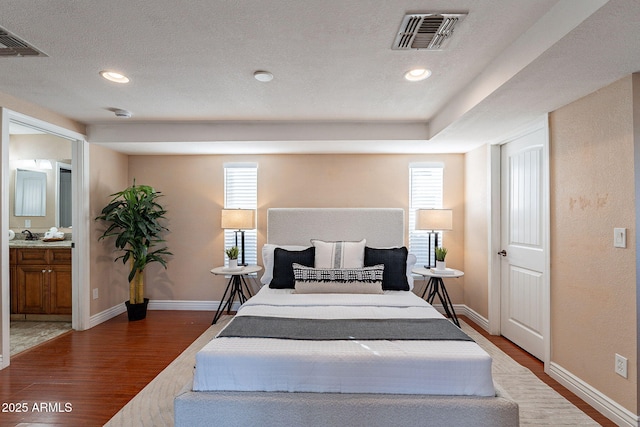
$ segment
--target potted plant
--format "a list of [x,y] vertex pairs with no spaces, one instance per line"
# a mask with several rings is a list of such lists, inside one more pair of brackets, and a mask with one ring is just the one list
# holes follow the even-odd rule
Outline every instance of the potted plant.
[[239,249],[236,245],[224,251],[229,259],[229,267],[230,269],[234,269],[238,267],[237,261],[239,254]]
[[159,222],[165,219],[166,210],[156,201],[162,195],[150,186],[144,185],[136,185],[134,180],[133,185],[124,190],[111,195],[112,199],[96,219],[106,221],[109,225],[98,240],[114,236],[116,250],[123,253],[113,261],[121,259],[124,264],[130,262],[131,269],[128,276],[129,286],[129,300],[125,302],[130,320],[139,320],[145,318],[148,298],[144,298],[144,271],[146,266],[153,262],[158,262],[166,269],[166,256],[171,255],[166,246],[156,247],[165,241],[161,237],[162,233],[169,230]]
[[436,265],[436,269],[439,270],[444,270],[446,269],[446,265],[445,260],[447,253],[447,249],[444,247],[436,247],[435,249]]

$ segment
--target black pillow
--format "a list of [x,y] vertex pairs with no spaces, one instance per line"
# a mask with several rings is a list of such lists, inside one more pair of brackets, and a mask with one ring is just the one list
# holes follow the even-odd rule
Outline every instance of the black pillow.
[[397,290],[408,291],[410,290],[406,272],[408,251],[406,247],[391,248],[385,249],[365,247],[364,260],[364,266],[367,267],[379,264],[384,264],[384,269],[382,286],[383,290]]
[[279,289],[295,289],[295,279],[292,264],[297,263],[309,267],[314,267],[315,257],[315,247],[311,247],[300,251],[292,251],[281,248],[275,248],[274,253],[274,258],[273,277],[269,285],[270,288]]

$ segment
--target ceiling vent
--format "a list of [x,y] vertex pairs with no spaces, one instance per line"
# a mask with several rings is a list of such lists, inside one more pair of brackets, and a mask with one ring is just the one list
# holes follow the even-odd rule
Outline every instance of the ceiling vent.
[[404,17],[392,48],[398,50],[413,50],[417,49],[438,50],[442,49],[445,42],[452,36],[454,28],[458,22],[464,18],[467,14],[459,14],[447,13],[443,14],[429,13],[423,14],[409,14]]
[[0,27],[0,57],[32,57],[37,56],[46,57],[47,55],[32,46],[23,40],[10,33],[4,29]]

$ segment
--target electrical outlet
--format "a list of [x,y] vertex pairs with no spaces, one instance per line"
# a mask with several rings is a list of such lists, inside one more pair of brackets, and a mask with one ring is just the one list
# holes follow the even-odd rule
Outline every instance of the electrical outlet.
[[25,227],[28,228],[32,227],[31,226],[31,220],[27,219],[25,219],[24,224],[25,222]]
[[99,296],[98,289],[99,288],[94,288],[93,291],[93,300],[98,299],[98,294]]
[[627,358],[624,357],[618,354],[615,354],[615,372],[619,375],[625,378],[627,378]]
[[614,247],[621,248],[626,248],[626,228],[614,228]]

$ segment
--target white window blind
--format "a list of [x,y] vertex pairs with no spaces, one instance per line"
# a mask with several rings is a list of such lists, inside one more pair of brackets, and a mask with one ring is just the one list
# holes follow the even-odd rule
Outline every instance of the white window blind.
[[[429,244],[429,232],[426,230],[415,230],[416,218],[416,210],[421,209],[441,209],[443,200],[443,164],[437,163],[414,163],[410,165],[410,190],[409,221],[409,251],[417,256],[417,261],[416,266],[421,266],[428,265],[435,266],[435,250],[432,237],[431,253],[427,255]],[[440,246],[443,246],[442,232],[437,230]]]
[[[224,208],[231,209],[238,208],[255,210],[257,206],[257,163],[224,163],[224,191],[225,197],[224,204]],[[253,230],[245,230],[245,262],[250,265],[257,265],[257,230]],[[236,233],[232,230],[225,230],[225,250],[235,245]],[[238,232],[238,246],[241,247],[240,234]],[[229,261],[225,257],[225,264]]]

